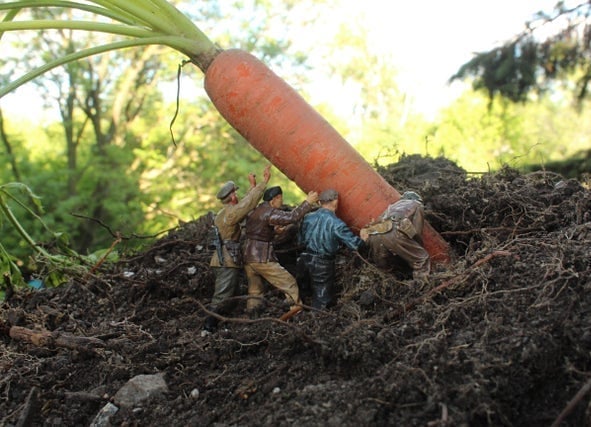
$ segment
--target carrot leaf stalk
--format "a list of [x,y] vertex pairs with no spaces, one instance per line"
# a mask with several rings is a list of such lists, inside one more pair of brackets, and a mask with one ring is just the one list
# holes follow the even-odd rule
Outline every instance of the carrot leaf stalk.
[[[113,34],[124,39],[80,50],[71,54],[62,56],[31,70],[17,79],[0,88],[0,98],[53,68],[87,57],[115,50],[146,45],[164,45],[183,53],[204,72],[220,50],[189,18],[168,2],[164,0],[89,0],[90,3],[64,0],[20,0],[0,4],[0,12],[7,12],[0,23],[0,39],[6,32],[62,29]],[[91,19],[86,20],[30,19],[14,20],[26,10],[54,8],[60,7],[81,10],[100,17],[109,18],[112,22],[99,22]]]

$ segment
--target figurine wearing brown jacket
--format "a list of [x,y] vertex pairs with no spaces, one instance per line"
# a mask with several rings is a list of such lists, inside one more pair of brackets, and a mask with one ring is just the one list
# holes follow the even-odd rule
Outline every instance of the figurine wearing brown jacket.
[[424,281],[430,272],[430,256],[423,246],[422,241],[422,235],[424,223],[424,210],[421,197],[415,192],[407,191],[402,196],[400,200],[390,205],[374,223],[362,229],[359,236],[365,240],[369,247],[371,257],[378,267],[388,269],[388,259],[391,255],[398,256],[408,263],[413,271],[413,278]]
[[263,308],[262,296],[264,291],[264,279],[272,285],[284,292],[292,310],[296,310],[302,306],[296,279],[278,261],[274,251],[273,242],[275,235],[281,228],[297,222],[307,213],[313,209],[318,199],[318,194],[313,191],[308,194],[306,200],[290,212],[280,209],[283,203],[282,187],[276,186],[267,189],[263,196],[263,202],[248,215],[245,228],[246,240],[244,250],[245,271],[248,281],[248,287],[247,312],[254,316]]

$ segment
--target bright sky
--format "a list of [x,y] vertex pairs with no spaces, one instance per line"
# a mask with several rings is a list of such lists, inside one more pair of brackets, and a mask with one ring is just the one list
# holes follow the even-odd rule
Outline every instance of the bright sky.
[[550,12],[557,0],[382,0],[343,0],[350,15],[355,16],[366,15],[370,26],[370,43],[382,43],[384,50],[392,54],[398,64],[401,84],[414,95],[416,106],[430,116],[439,108],[445,105],[463,89],[463,85],[458,83],[449,88],[447,81],[462,65],[471,59],[474,52],[487,51],[512,37],[524,29],[524,23],[540,10]]

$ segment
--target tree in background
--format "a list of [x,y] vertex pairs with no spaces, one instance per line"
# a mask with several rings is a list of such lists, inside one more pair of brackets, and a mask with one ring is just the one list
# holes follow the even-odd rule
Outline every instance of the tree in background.
[[[169,124],[175,114],[176,72],[180,59],[177,54],[156,45],[142,48],[111,52],[78,60],[54,69],[32,81],[42,97],[35,101],[56,108],[62,121],[45,125],[43,137],[36,135],[23,142],[21,134],[30,130],[8,126],[9,131],[1,134],[6,157],[14,160],[13,176],[2,170],[3,181],[13,181],[21,168],[27,172],[17,177],[41,195],[46,212],[45,223],[56,229],[68,229],[74,249],[81,251],[108,246],[114,237],[105,229],[96,225],[99,221],[114,230],[128,235],[133,232],[157,233],[218,207],[213,195],[223,180],[234,179],[245,189],[249,184],[244,179],[251,170],[260,169],[265,159],[219,116],[204,94],[185,96],[188,81],[197,80],[194,67],[184,67],[181,77],[180,110],[172,128],[175,144],[170,137]],[[304,65],[305,55],[291,49],[285,31],[294,2],[278,5],[237,1],[225,10],[218,2],[207,2],[191,9],[193,19],[211,23],[221,41],[256,52],[266,61],[301,78],[296,72]],[[42,63],[93,45],[109,42],[107,35],[60,29],[16,38],[12,44],[15,49],[1,59],[6,76],[32,69]],[[53,9],[31,9],[36,18],[67,20],[79,18],[80,11]],[[273,179],[288,191],[300,191],[276,171]],[[36,223],[25,220],[21,223],[32,235],[41,236],[43,232]],[[11,240],[10,229],[3,233],[3,242]],[[238,19],[231,17],[237,10],[243,10]],[[309,13],[307,20],[313,21],[313,14]],[[17,154],[11,153],[14,144]]]
[[531,169],[532,164],[538,165],[538,169],[543,168],[551,162],[577,155],[579,151],[588,148],[588,137],[591,132],[591,111],[578,112],[570,107],[565,97],[557,100],[547,97],[540,98],[536,103],[514,103],[507,100],[498,99],[491,103],[485,94],[467,91],[447,107],[441,111],[439,120],[433,123],[426,134],[430,154],[444,156],[470,172],[481,173],[499,169],[505,165],[520,169]]
[[4,121],[4,114],[0,108],[0,140],[3,146],[7,160],[7,162],[10,166],[10,175],[14,181],[21,181],[21,176],[19,167],[14,154],[12,145],[7,134]]
[[588,97],[591,77],[591,1],[559,1],[551,13],[538,12],[531,21],[525,24],[525,30],[513,39],[490,51],[476,54],[473,59],[462,66],[450,80],[473,78],[473,87],[477,90],[485,90],[492,101],[497,94],[514,102],[526,101],[529,94],[533,92],[542,93],[554,89],[558,85],[563,85],[574,93],[577,101],[581,101]]
[[[61,119],[61,130],[51,125],[51,147],[45,147],[47,155],[42,169],[33,170],[22,178],[40,193],[52,197],[44,197],[45,207],[52,214],[54,226],[69,228],[73,248],[82,252],[92,247],[108,245],[112,237],[92,221],[97,220],[110,225],[117,230],[128,232],[141,220],[142,214],[139,203],[128,203],[141,197],[137,189],[138,174],[128,169],[133,160],[132,150],[136,147],[140,136],[130,130],[144,107],[157,101],[159,94],[154,89],[154,78],[160,65],[159,58],[162,48],[150,45],[147,49],[118,51],[99,56],[85,58],[48,71],[44,76],[32,81],[41,97],[38,101],[56,108]],[[14,43],[15,55],[4,60],[15,69],[29,70],[54,58],[70,54],[107,37],[103,35],[76,32],[68,29],[59,29],[52,32],[40,32],[34,36],[23,38]],[[31,9],[32,19],[77,19],[72,9]],[[71,216],[72,212],[87,218],[73,222]]]

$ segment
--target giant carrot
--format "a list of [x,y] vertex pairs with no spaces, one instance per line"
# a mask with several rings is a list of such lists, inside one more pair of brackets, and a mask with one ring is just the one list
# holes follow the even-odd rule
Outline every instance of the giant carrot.
[[[387,183],[335,129],[290,86],[251,54],[237,49],[221,51],[205,71],[205,88],[208,95],[222,116],[250,143],[305,192],[333,188],[340,192],[339,215],[352,229],[359,229],[381,214],[387,206],[400,198],[399,192]],[[449,251],[447,244],[430,225],[426,224],[423,235],[424,244],[434,261],[449,261]]]
[[[358,229],[377,216],[391,203],[401,198],[398,191],[387,183],[298,93],[260,61],[246,52],[234,49],[224,51],[215,46],[190,20],[170,3],[164,0],[89,0],[85,2],[75,1],[47,0],[41,3],[15,0],[0,7],[8,12],[0,23],[0,38],[5,31],[36,30],[55,28],[96,31],[125,36],[124,40],[84,49],[50,61],[0,89],[0,97],[51,68],[85,57],[117,49],[153,44],[167,45],[187,55],[205,74],[205,89],[222,116],[258,150],[291,179],[304,191],[336,188],[341,194],[340,215],[353,229]],[[99,15],[119,23],[114,24],[98,21],[31,20],[13,20],[21,8],[68,7]],[[448,261],[450,254],[447,244],[433,228],[426,224],[423,234],[425,246],[434,261]]]

